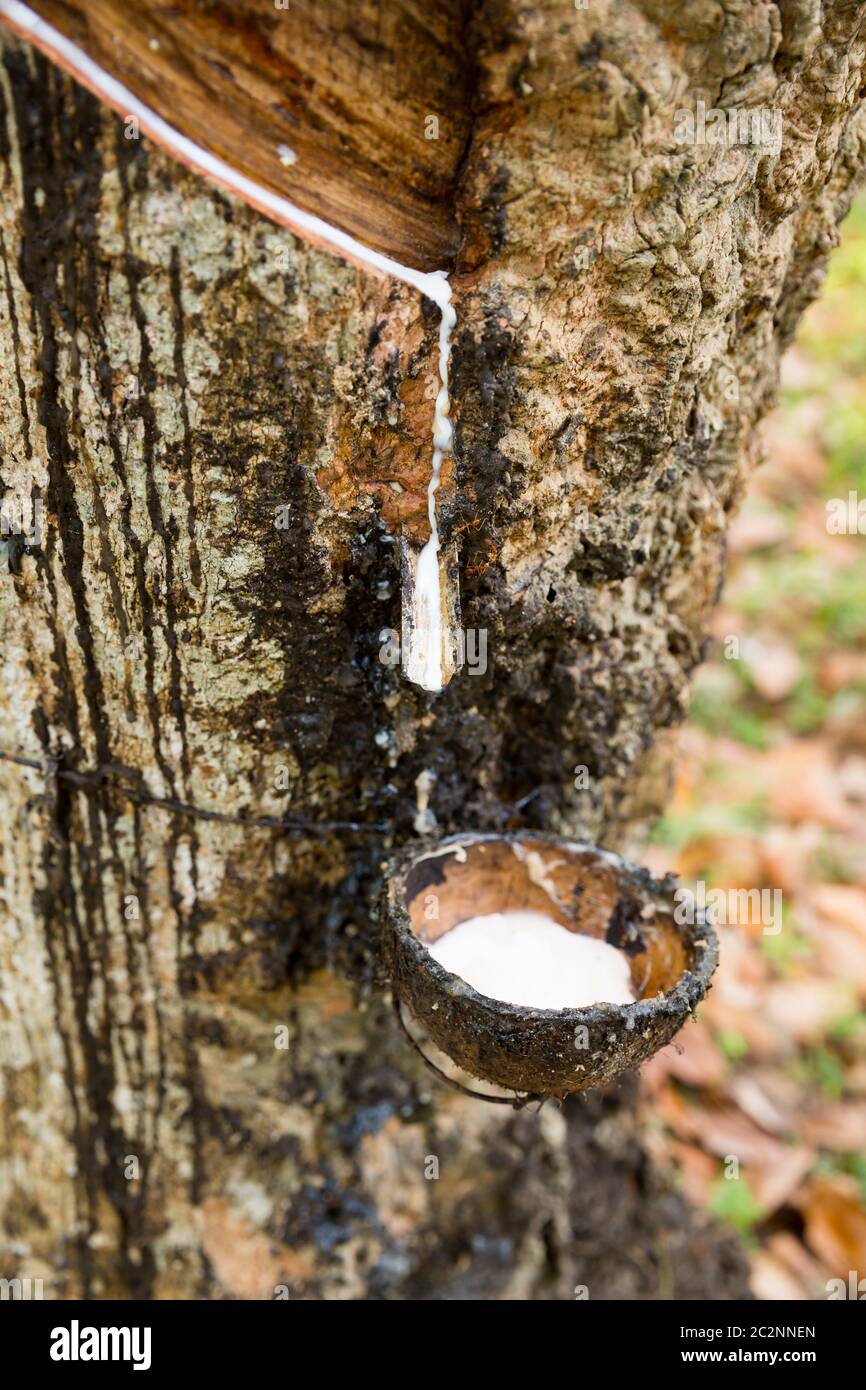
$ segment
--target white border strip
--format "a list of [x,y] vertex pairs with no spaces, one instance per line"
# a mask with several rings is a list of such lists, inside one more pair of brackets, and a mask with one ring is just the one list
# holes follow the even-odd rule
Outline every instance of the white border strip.
[[446,271],[422,272],[406,266],[364,245],[348,234],[236,171],[230,165],[172,127],[67,38],[19,0],[0,0],[0,15],[17,33],[29,40],[122,115],[136,116],[140,129],[185,164],[197,170],[291,230],[376,273],[395,277],[413,286],[442,307],[451,300]]

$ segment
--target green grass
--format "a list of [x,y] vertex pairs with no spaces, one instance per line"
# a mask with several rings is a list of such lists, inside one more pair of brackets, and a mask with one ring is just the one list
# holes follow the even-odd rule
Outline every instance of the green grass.
[[789,975],[799,960],[808,959],[811,954],[811,948],[807,939],[789,924],[787,911],[783,905],[783,925],[780,933],[773,935],[762,935],[760,939],[760,949],[765,957],[781,975]]
[[799,340],[815,361],[851,372],[866,370],[866,336],[856,331],[856,325],[866,322],[866,200],[857,199],[842,227],[841,242],[832,255],[819,309],[807,314],[799,334]]
[[671,812],[657,823],[652,833],[652,840],[678,850],[699,838],[760,832],[766,825],[766,809],[762,798],[753,798],[729,805],[709,804],[705,803],[688,812]]
[[749,1051],[749,1043],[743,1034],[735,1030],[724,1030],[716,1034],[716,1041],[724,1054],[729,1060],[735,1063],[748,1055]]
[[818,1048],[807,1056],[816,1081],[823,1093],[833,1100],[840,1100],[845,1093],[845,1069],[839,1057],[828,1048]]
[[835,1040],[841,1042],[866,1040],[866,1011],[861,1010],[847,1014],[833,1021],[829,1035]]
[[752,1192],[746,1179],[742,1176],[736,1179],[731,1179],[721,1176],[713,1184],[711,1194],[710,1209],[716,1217],[732,1226],[742,1234],[747,1234],[762,1218],[763,1210]]

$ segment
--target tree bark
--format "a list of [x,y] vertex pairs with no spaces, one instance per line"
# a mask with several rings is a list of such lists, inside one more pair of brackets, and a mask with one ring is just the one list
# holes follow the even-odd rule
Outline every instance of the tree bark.
[[[744,1265],[735,1245],[689,1210],[648,1167],[634,1120],[633,1087],[517,1114],[445,1091],[404,1044],[380,972],[374,910],[386,852],[423,829],[541,826],[633,849],[665,799],[673,739],[722,577],[725,527],[755,456],[754,427],[773,397],[779,355],[816,288],[863,163],[863,4],[666,2],[518,5],[489,0],[471,24],[476,86],[473,133],[457,206],[464,236],[455,274],[455,462],[443,491],[443,531],[459,543],[464,626],[487,633],[487,671],[460,674],[439,697],[409,687],[380,655],[382,629],[399,630],[399,534],[424,534],[438,324],[433,308],[407,287],[373,278],[305,245],[148,147],[23,43],[2,40],[0,275],[3,505],[43,504],[41,535],[7,536],[3,583],[0,1013],[4,1086],[0,1174],[5,1276],[44,1277],[47,1296],[397,1298],[666,1297],[741,1297]],[[780,110],[782,147],[679,144],[675,113],[715,106]],[[426,814],[416,779],[435,775]]]

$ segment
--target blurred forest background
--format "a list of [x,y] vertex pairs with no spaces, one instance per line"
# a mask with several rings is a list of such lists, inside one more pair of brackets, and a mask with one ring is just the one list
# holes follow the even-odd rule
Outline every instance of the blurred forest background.
[[775,936],[751,925],[721,926],[722,956],[714,987],[695,1022],[644,1070],[644,1119],[655,1153],[675,1164],[688,1196],[740,1230],[752,1254],[752,1288],[759,1299],[826,1298],[828,1278],[866,1278],[866,535],[827,533],[827,499],[866,498],[866,200],[863,195],[845,221],[822,297],[810,310],[783,367],[779,407],[765,424],[767,462],[751,480],[748,497],[731,531],[729,578],[715,619],[713,648],[695,686],[690,725],[684,732],[675,797],[646,857],[653,869],[674,869],[689,887],[782,889],[783,927]]

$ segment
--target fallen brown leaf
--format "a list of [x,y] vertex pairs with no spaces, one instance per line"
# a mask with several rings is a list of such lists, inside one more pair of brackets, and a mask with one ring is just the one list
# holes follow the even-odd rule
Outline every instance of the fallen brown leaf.
[[767,988],[762,1007],[766,1017],[787,1035],[801,1043],[814,1043],[823,1037],[833,1021],[851,1011],[856,1003],[856,993],[849,983],[841,980],[810,979],[776,981]]
[[721,1157],[736,1156],[743,1165],[757,1164],[772,1165],[780,1162],[785,1152],[785,1146],[776,1139],[768,1135],[741,1113],[733,1109],[716,1113],[708,1112],[705,1122],[699,1131],[700,1138],[704,1144]]
[[783,826],[774,825],[769,828],[760,843],[761,863],[760,881],[778,887],[785,895],[794,895],[802,891],[804,884],[809,881],[810,861],[821,843],[822,833],[819,827],[811,825]]
[[752,636],[742,643],[742,655],[748,666],[751,678],[760,694],[769,702],[777,702],[787,697],[794,688],[802,673],[802,663],[798,654],[790,644],[777,640],[761,639]]
[[861,998],[866,998],[866,936],[860,936],[850,929],[832,924],[823,926],[816,934],[814,944],[817,961],[823,970],[830,976],[848,980],[858,989]]
[[780,1104],[778,1096],[774,1097],[762,1083],[752,1074],[744,1072],[733,1077],[728,1087],[729,1094],[744,1113],[768,1133],[780,1136],[788,1135],[792,1132],[794,1118],[790,1104]]
[[714,1031],[742,1035],[755,1059],[765,1061],[783,1056],[793,1051],[793,1041],[777,1026],[762,1018],[757,1011],[761,1005],[757,997],[753,1004],[733,1004],[723,997],[718,986],[701,1007],[701,1016],[709,1022]]
[[750,1165],[748,1173],[750,1187],[757,1201],[767,1216],[785,1204],[796,1191],[815,1161],[815,1152],[805,1147],[788,1147],[771,1165]]
[[827,652],[821,659],[818,669],[818,682],[823,691],[831,694],[847,685],[862,681],[866,683],[866,653],[844,649]]
[[846,1175],[814,1177],[799,1195],[797,1202],[804,1219],[807,1243],[835,1277],[846,1278],[851,1270],[861,1272],[866,1270],[866,1213],[860,1200],[857,1183]]
[[760,1249],[753,1255],[751,1266],[751,1287],[756,1299],[764,1301],[801,1301],[809,1298],[809,1293],[801,1281],[779,1257],[766,1249]]
[[818,739],[800,739],[784,742],[764,759],[764,767],[770,778],[770,803],[773,814],[782,819],[793,823],[810,822],[845,831],[852,822],[852,811],[846,802],[839,785],[837,773],[825,745]]
[[849,929],[866,941],[866,888],[856,886],[836,884],[818,884],[811,889],[809,896],[812,907],[823,918]]
[[717,1161],[696,1146],[675,1140],[671,1145],[670,1156],[678,1168],[684,1194],[691,1203],[700,1207],[706,1207],[709,1203],[712,1186],[718,1176],[719,1170]]
[[809,1109],[800,1117],[799,1130],[804,1139],[820,1148],[835,1152],[852,1153],[866,1151],[866,1102],[845,1101],[821,1105]]
[[728,543],[731,554],[743,554],[758,549],[775,545],[787,538],[790,528],[785,518],[777,511],[745,510],[735,518],[728,531]]
[[826,1282],[830,1273],[804,1246],[794,1235],[788,1232],[778,1232],[769,1237],[764,1253],[773,1260],[778,1269],[786,1272],[804,1292],[797,1296],[812,1299],[826,1296]]
[[676,1040],[651,1060],[658,1063],[657,1071],[673,1076],[686,1084],[698,1087],[717,1087],[724,1081],[728,1069],[726,1060],[714,1041],[708,1026],[701,1020],[690,1021],[677,1036]]

